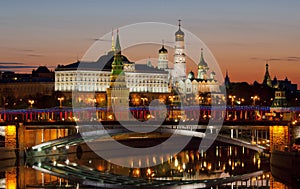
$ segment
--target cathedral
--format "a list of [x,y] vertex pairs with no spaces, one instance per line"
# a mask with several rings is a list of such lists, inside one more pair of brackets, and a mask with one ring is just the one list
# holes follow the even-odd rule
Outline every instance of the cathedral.
[[178,31],[175,32],[175,43],[174,64],[174,68],[169,70],[168,65],[168,52],[164,45],[162,47],[159,51],[158,62],[158,69],[164,70],[169,72],[169,76],[171,79],[175,88],[179,91],[178,92],[184,95],[191,95],[189,94],[196,95],[203,93],[220,93],[220,87],[219,83],[215,78],[215,74],[214,70],[209,73],[209,67],[207,63],[204,58],[203,48],[201,51],[200,60],[197,67],[198,68],[197,73],[197,78],[194,73],[195,72],[190,71],[187,77],[186,74],[186,67],[185,46],[184,39],[185,35],[181,28],[181,24],[179,19],[179,26]]
[[[163,44],[161,49],[158,50],[158,58],[157,67],[155,67],[149,62],[146,64],[137,64],[131,61],[125,56],[121,54],[120,36],[117,32],[116,43],[112,45],[111,51],[101,57],[95,62],[82,62],[78,61],[68,65],[59,65],[55,70],[55,91],[68,92],[76,91],[81,92],[107,92],[111,86],[112,75],[114,75],[116,71],[124,74],[125,83],[130,93],[155,93],[166,94],[171,93],[172,87],[182,94],[197,96],[202,93],[216,93],[220,92],[220,86],[218,82],[215,78],[215,72],[213,71],[209,72],[209,67],[204,58],[204,53],[202,48],[198,65],[197,76],[192,71],[186,76],[186,65],[185,44],[184,39],[185,35],[181,28],[181,24],[179,19],[178,29],[175,33],[175,51],[173,57],[173,68],[168,67],[169,60],[168,51]],[[115,65],[117,61],[118,65]]]

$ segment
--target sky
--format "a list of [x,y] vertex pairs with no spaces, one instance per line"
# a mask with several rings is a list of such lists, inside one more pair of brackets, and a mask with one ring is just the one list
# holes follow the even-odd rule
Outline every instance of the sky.
[[[111,29],[141,22],[159,22],[176,25],[178,19],[182,19],[182,27],[191,32],[203,41],[214,55],[223,73],[228,70],[231,81],[245,81],[251,83],[256,80],[262,82],[267,59],[270,66],[270,74],[272,78],[276,75],[279,80],[287,77],[300,86],[300,79],[299,69],[300,59],[300,0],[255,0],[251,1],[229,0],[213,0],[209,1],[195,0],[169,0],[130,0],[126,1],[118,0],[111,1],[89,0],[53,0],[49,1],[31,0],[0,1],[0,70],[12,70],[18,72],[28,72],[40,65],[44,65],[53,69],[59,64],[68,64],[80,59],[94,42],[98,38],[111,31]],[[135,51],[128,51],[127,57],[133,61],[137,61],[141,56],[157,58],[157,49],[146,53],[140,49]],[[127,37],[121,35],[121,39]]]

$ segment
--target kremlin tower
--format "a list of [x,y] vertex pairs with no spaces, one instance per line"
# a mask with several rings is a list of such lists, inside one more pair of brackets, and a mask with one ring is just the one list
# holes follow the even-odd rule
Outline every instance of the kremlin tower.
[[267,86],[272,87],[272,83],[269,72],[268,68],[269,66],[270,65],[266,64],[265,77],[264,75],[263,85]]
[[122,119],[128,119],[128,115],[127,111],[121,111],[125,108],[128,107],[129,103],[129,88],[126,87],[125,75],[123,70],[123,66],[121,50],[118,31],[117,33],[116,44],[114,48],[112,45],[112,49],[114,49],[114,59],[112,64],[112,68],[110,78],[110,84],[106,91],[107,95],[107,110],[110,117],[111,115],[111,119],[114,119],[122,117]]
[[184,33],[181,29],[181,20],[179,20],[179,28],[177,32],[175,34],[175,46],[174,63],[174,67],[173,76],[175,81],[178,81],[186,78],[186,60],[184,50]]

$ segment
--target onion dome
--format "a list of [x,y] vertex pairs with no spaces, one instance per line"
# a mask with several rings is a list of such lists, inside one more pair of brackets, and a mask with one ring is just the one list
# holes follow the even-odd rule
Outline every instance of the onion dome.
[[180,25],[181,20],[177,20],[179,21],[179,27],[178,31],[175,32],[175,40],[178,41],[184,41],[184,33],[181,29],[181,23]]
[[175,34],[176,36],[179,35],[184,36],[184,33],[181,29],[179,24],[179,27],[178,32],[177,30]]
[[164,53],[165,54],[169,52],[167,50],[164,46],[163,44],[161,49],[159,49],[159,53]]
[[188,79],[193,80],[195,77],[193,72],[191,70],[188,75]]
[[210,74],[210,79],[215,79],[216,74],[213,70]]
[[201,56],[200,61],[198,65],[198,68],[207,69],[208,67],[208,66],[205,60],[204,61],[203,50],[201,47]]
[[279,86],[279,84],[276,76],[274,76],[274,78],[272,82],[273,89],[274,88],[278,88]]

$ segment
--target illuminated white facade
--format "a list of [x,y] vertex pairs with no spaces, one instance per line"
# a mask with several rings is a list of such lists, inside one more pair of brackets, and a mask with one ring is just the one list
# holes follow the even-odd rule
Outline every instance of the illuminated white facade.
[[[168,93],[170,92],[169,83],[171,83],[183,94],[193,94],[197,95],[199,93],[220,92],[219,82],[215,78],[215,74],[213,71],[208,73],[209,69],[208,64],[205,62],[203,54],[203,49],[201,49],[201,55],[197,72],[198,77],[195,77],[193,72],[189,72],[188,78],[186,75],[186,59],[184,49],[184,34],[180,27],[180,21],[179,24],[179,28],[175,35],[174,69],[168,68],[168,51],[164,46],[159,50],[158,61],[158,67],[154,68],[151,64],[135,64],[134,62],[130,62],[126,57],[122,55],[122,62],[125,75],[126,86],[130,92]],[[88,92],[106,92],[106,91],[110,84],[110,76],[112,72],[112,67],[111,65],[113,61],[115,48],[112,45],[112,51],[105,55],[101,56],[97,62],[78,62],[64,66],[58,66],[55,71],[55,91],[69,92],[73,91]]]
[[174,68],[172,72],[172,78],[173,76],[174,81],[179,81],[186,78],[186,61],[184,49],[184,33],[181,29],[180,20],[179,21],[179,28],[177,32],[175,34],[175,44],[174,63]]
[[179,91],[183,94],[194,94],[196,95],[202,93],[218,93],[220,92],[220,88],[219,83],[215,78],[215,72],[213,71],[210,72],[209,77],[207,76],[207,72],[209,69],[208,64],[205,62],[203,52],[203,48],[201,51],[201,55],[200,60],[198,66],[198,74],[197,79],[192,71],[189,73],[187,78],[179,81],[175,82],[175,84]]
[[[106,89],[109,87],[110,81],[111,70],[105,68],[101,70],[94,67],[98,66],[100,69],[99,63],[83,63],[78,62],[76,63],[64,66],[59,66],[55,71],[55,91],[70,92],[74,91],[87,92],[106,92]],[[149,67],[146,65],[136,64],[127,60],[123,62],[124,66],[125,78],[127,88],[129,88],[130,92],[141,92],[164,93],[169,93],[168,84],[168,71],[159,70],[155,68]],[[108,60],[107,64],[111,64]],[[106,57],[111,55],[107,54]]]
[[56,70],[55,73],[55,91],[62,91],[64,92],[76,90],[75,91],[89,92],[96,91],[102,91],[104,92],[109,87],[110,79],[110,72],[106,71],[78,70]]
[[187,80],[182,80],[177,83],[176,84],[176,85],[178,89],[181,94],[192,94],[207,93],[212,92],[216,93],[220,92],[220,88],[218,82],[215,80],[206,80],[200,81],[195,79],[191,80],[192,79],[185,79]]

